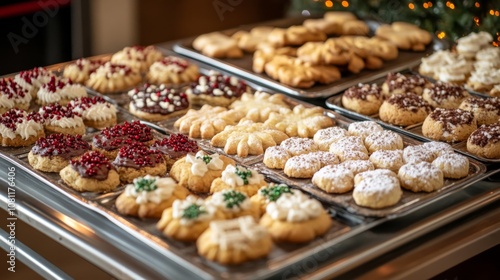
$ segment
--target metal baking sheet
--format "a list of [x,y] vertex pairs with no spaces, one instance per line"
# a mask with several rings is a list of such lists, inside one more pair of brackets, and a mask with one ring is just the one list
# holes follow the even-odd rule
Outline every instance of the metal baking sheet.
[[[378,117],[378,114],[370,116],[367,116],[350,110],[346,108],[342,105],[342,94],[330,97],[326,101],[326,105],[327,107],[348,117],[359,120],[367,120],[374,121],[380,124],[384,127],[401,133],[402,134],[415,138],[422,141],[437,141],[426,137],[422,134],[422,123],[404,127],[399,126],[390,124],[383,121]],[[500,159],[490,159],[478,156],[471,153],[467,151],[466,146],[466,140],[461,142],[453,143],[449,143],[458,153],[464,154],[470,157],[485,163],[499,163]],[[385,79],[377,79],[370,82],[371,83],[375,83],[382,84]]]
[[[25,171],[30,175],[84,207],[88,208],[102,215],[121,228],[136,237],[150,247],[182,266],[194,271],[204,279],[246,279],[267,278],[292,267],[296,263],[308,257],[319,253],[340,242],[382,223],[385,219],[366,219],[348,218],[338,215],[336,211],[331,212],[333,223],[327,234],[308,243],[302,244],[293,244],[281,243],[275,244],[272,251],[268,257],[263,259],[249,262],[236,266],[225,266],[205,260],[197,254],[195,244],[180,242],[164,237],[156,228],[157,219],[141,219],[122,215],[118,213],[114,204],[117,197],[124,190],[124,185],[119,186],[116,190],[107,193],[77,192],[63,183],[58,173],[47,173],[35,170],[29,165],[26,153],[17,155],[0,152],[0,157],[12,163],[18,168]],[[90,140],[92,135],[88,135],[86,139]]]
[[[301,98],[325,98],[338,93],[355,84],[375,79],[383,76],[388,72],[400,71],[413,66],[419,63],[421,58],[437,50],[449,48],[449,44],[445,41],[435,38],[431,44],[422,52],[399,51],[399,55],[397,59],[390,61],[385,61],[384,65],[381,69],[373,70],[362,70],[359,74],[343,73],[340,80],[327,85],[316,84],[312,87],[308,89],[301,89],[285,85],[269,77],[265,74],[256,73],[252,71],[252,60],[253,54],[245,52],[242,58],[234,59],[226,58],[222,59],[212,58],[204,55],[193,49],[191,45],[196,37],[192,37],[180,41],[172,47],[175,52],[182,55],[205,63],[215,68],[229,72],[237,76],[267,87],[276,91]],[[249,30],[253,27],[267,25],[265,26],[285,27],[300,24],[307,18],[303,17],[299,17],[251,25],[233,29],[221,31],[229,36],[239,30]],[[365,20],[370,28],[372,33],[382,23],[370,20]]]
[[[273,169],[267,168],[262,162],[254,165],[259,171],[277,180],[302,190],[313,195],[313,196],[326,203],[336,205],[350,213],[361,216],[376,217],[386,217],[390,219],[398,217],[416,210],[435,199],[447,193],[456,191],[466,187],[475,182],[477,182],[479,177],[486,172],[486,167],[479,162],[469,158],[470,167],[468,176],[462,179],[457,180],[445,179],[444,183],[444,187],[436,191],[429,193],[422,192],[416,193],[403,189],[403,194],[401,199],[396,205],[380,209],[373,209],[366,207],[358,206],[354,201],[352,195],[352,191],[342,194],[329,194],[318,188],[312,183],[311,179],[300,179],[288,177],[283,170]],[[418,145],[423,143],[414,139],[402,135],[405,147],[411,145]]]
[[[418,64],[408,69],[413,73],[413,74],[421,76],[433,82],[437,82],[439,80],[437,80],[433,77],[428,76],[424,75],[419,72],[420,63],[418,63]],[[478,97],[488,98],[493,97],[487,93],[476,91],[472,89],[465,84],[463,87],[466,90],[473,95],[480,96]]]

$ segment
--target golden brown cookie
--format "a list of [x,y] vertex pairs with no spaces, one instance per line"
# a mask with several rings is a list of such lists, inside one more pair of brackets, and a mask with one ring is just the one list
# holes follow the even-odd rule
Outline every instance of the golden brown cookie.
[[266,186],[262,187],[257,193],[250,198],[251,201],[259,205],[262,214],[266,213],[266,208],[269,203],[275,201],[284,194],[289,193],[293,193],[292,188],[285,184],[279,184],[271,183]]
[[376,31],[376,36],[387,40],[395,44],[399,48],[405,50],[424,51],[427,45],[431,43],[432,39],[432,35],[428,31],[421,29],[415,25],[409,23],[403,22],[395,22],[390,25],[385,24],[378,27]]
[[199,75],[199,70],[197,65],[191,63],[186,60],[179,57],[171,56],[167,56],[153,63],[149,68],[149,70],[146,76],[146,80],[150,83],[157,84],[172,84],[177,85],[192,82],[196,80]]
[[128,90],[138,85],[142,80],[141,76],[137,69],[131,68],[127,65],[117,64],[110,62],[108,62],[103,65],[99,67],[96,71],[92,73],[86,83],[86,87],[87,86],[102,94],[109,94],[116,93]]
[[248,216],[252,217],[256,221],[258,221],[260,217],[260,208],[258,204],[250,200],[249,196],[245,193],[234,189],[225,189],[218,191],[214,192],[211,196],[207,198],[207,203],[208,203],[216,207],[225,217],[225,219],[232,219],[240,217]]
[[333,126],[335,123],[333,119],[325,115],[324,109],[320,107],[307,108],[302,105],[298,105],[294,107],[292,112],[284,114],[271,113],[265,124],[276,128],[285,133],[290,137],[295,137],[295,136],[308,138],[309,137],[313,137],[318,130]]
[[89,78],[91,73],[93,72],[105,62],[97,59],[93,60],[84,58],[80,58],[72,63],[65,66],[63,72],[63,77],[67,78],[76,83],[85,84]]
[[277,113],[290,110],[288,106],[285,101],[285,96],[282,94],[270,94],[262,91],[258,91],[253,94],[248,93],[244,93],[239,100],[234,101],[229,107],[238,111],[242,111],[247,119],[249,119],[255,122],[263,122],[267,120],[272,112],[276,112]]
[[456,142],[466,140],[472,132],[477,129],[477,125],[476,120],[471,112],[460,109],[444,109],[436,108],[432,113],[427,116],[422,126],[422,132],[424,136],[434,140],[450,142]]
[[222,176],[223,170],[229,165],[235,165],[235,161],[222,155],[215,154],[209,155],[205,154],[202,150],[195,154],[197,155],[189,154],[174,163],[169,173],[172,178],[179,182],[179,185],[185,187],[194,192],[203,193],[208,193],[213,180]]
[[500,121],[500,97],[488,98],[485,99],[477,97],[469,97],[462,102],[459,107],[460,109],[472,112],[473,113],[478,125],[488,124],[492,124]]
[[483,125],[480,127],[470,135],[467,141],[467,151],[476,155],[482,157],[493,159],[500,159],[500,123],[489,125]]
[[244,194],[250,197],[256,194],[259,189],[267,184],[263,175],[259,173],[254,169],[249,169],[242,166],[230,164],[226,166],[220,178],[214,179],[210,187],[210,193],[214,193],[219,192],[225,190],[235,190]]
[[352,190],[354,186],[354,175],[351,170],[347,168],[340,165],[329,165],[322,168],[313,175],[312,180],[314,185],[328,193],[344,193],[348,192]]
[[458,108],[464,99],[468,98],[471,95],[462,87],[447,83],[437,82],[431,86],[424,89],[422,97],[432,106],[436,108],[453,109]]
[[360,84],[350,88],[346,90],[342,96],[342,105],[346,108],[355,112],[365,115],[372,115],[378,113],[380,107],[383,101],[383,97],[381,93],[381,88],[376,84]]
[[239,48],[236,40],[230,37],[219,32],[214,32],[212,33],[204,34],[197,37],[193,42],[193,48],[197,50],[203,54],[210,57],[219,58],[238,58],[243,56],[243,51]]
[[427,116],[432,110],[432,108],[422,97],[412,93],[395,95],[384,101],[379,111],[379,116],[381,120],[394,125],[403,126],[407,126],[423,122]]
[[154,46],[150,45],[151,46],[138,46],[126,47],[112,55],[111,60],[112,63],[126,65],[138,72],[146,72],[153,63],[163,58],[163,54]]

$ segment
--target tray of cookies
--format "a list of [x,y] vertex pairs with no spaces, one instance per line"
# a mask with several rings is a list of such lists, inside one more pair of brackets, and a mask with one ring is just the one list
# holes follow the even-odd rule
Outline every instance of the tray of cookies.
[[486,163],[495,163],[500,162],[498,123],[500,119],[500,99],[495,97],[486,99],[472,96],[461,86],[440,82],[434,83],[420,76],[404,73],[389,73],[385,79],[377,79],[368,84],[360,84],[350,88],[340,95],[327,99],[326,104],[329,108],[353,118],[376,121],[385,127],[424,141],[442,141],[448,143],[457,151]]
[[[215,32],[183,40],[172,47],[174,51],[184,56],[200,61],[218,69],[227,71],[235,75],[279,92],[302,98],[329,97],[353,85],[380,77],[389,71],[400,71],[419,63],[420,58],[435,51],[448,48],[447,43],[432,37],[429,33],[414,26],[403,23],[396,23],[389,25],[369,20],[363,21],[356,18],[353,14],[341,12],[328,12],[321,19],[293,18],[256,25],[246,26],[221,32]],[[415,35],[410,40],[409,33]],[[400,30],[407,30],[407,34]]]
[[413,72],[435,80],[464,86],[471,93],[485,97],[500,97],[500,48],[492,46],[493,37],[489,33],[485,32],[473,33],[458,39],[456,46],[451,50],[440,50],[422,59],[420,64],[412,68]]
[[337,126],[319,130],[312,139],[304,138],[290,138],[284,141],[278,146],[267,149],[262,163],[254,164],[260,171],[276,180],[298,188],[313,195],[322,201],[337,206],[355,215],[373,217],[395,217],[415,210],[440,197],[477,181],[486,170],[484,165],[463,155],[455,153],[449,145],[439,142],[422,142],[383,128],[374,121],[350,122],[337,121]]

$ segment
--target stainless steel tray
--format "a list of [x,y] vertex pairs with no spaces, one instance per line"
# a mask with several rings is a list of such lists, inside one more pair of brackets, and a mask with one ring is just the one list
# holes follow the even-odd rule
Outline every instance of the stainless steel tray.
[[[448,42],[436,39],[428,46],[424,52],[419,52],[399,51],[399,55],[397,59],[390,61],[385,61],[383,68],[376,70],[364,70],[357,74],[344,73],[340,80],[327,85],[321,85],[317,84],[308,89],[302,89],[289,86],[280,83],[264,74],[254,73],[252,70],[252,60],[253,54],[245,53],[243,57],[238,59],[218,59],[209,57],[202,54],[195,50],[191,46],[195,38],[194,36],[180,41],[172,47],[175,52],[182,55],[205,63],[215,68],[229,72],[235,75],[277,91],[301,98],[325,98],[338,93],[353,85],[382,77],[388,72],[406,69],[420,62],[420,59],[436,50],[449,48]],[[263,25],[281,27],[288,27],[294,25],[301,24],[307,18],[303,17],[297,18],[290,18],[282,20],[250,25],[223,31],[226,34],[230,35],[239,30],[249,30],[254,27]],[[366,20],[372,32],[382,23],[370,20]]]
[[[422,124],[413,125],[406,127],[402,127],[395,125],[390,124],[383,121],[378,117],[378,114],[374,115],[368,116],[355,112],[343,107],[341,99],[343,94],[332,96],[326,100],[326,106],[331,109],[342,114],[354,119],[363,120],[369,120],[374,121],[380,124],[384,127],[401,133],[422,141],[436,141],[426,137],[422,134]],[[458,152],[464,154],[477,160],[486,163],[500,163],[500,159],[490,159],[478,156],[468,152],[466,148],[466,140],[461,142],[453,143],[449,144]],[[372,83],[376,83],[380,84],[383,83],[384,79],[376,79],[369,82]]]
[[[412,67],[409,68],[409,69],[413,74],[421,76],[433,82],[437,82],[439,80],[437,80],[432,77],[424,75],[421,74],[418,70],[420,66],[420,63],[417,64]],[[480,97],[489,98],[493,96],[483,92],[479,92],[472,89],[466,85],[464,85],[463,88],[472,94]]]

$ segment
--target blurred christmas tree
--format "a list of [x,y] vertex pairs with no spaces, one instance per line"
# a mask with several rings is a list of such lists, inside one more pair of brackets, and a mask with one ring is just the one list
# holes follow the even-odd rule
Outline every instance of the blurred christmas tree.
[[429,1],[415,0],[316,0],[292,0],[291,10],[296,14],[309,15],[313,15],[320,14],[326,11],[337,10],[351,11],[361,17],[373,18],[385,22],[404,21],[413,23],[436,34],[440,38],[456,41],[459,38],[472,32],[486,31],[492,34],[495,39],[494,46],[500,45],[500,0],[451,0],[447,1],[443,0],[433,0]]

